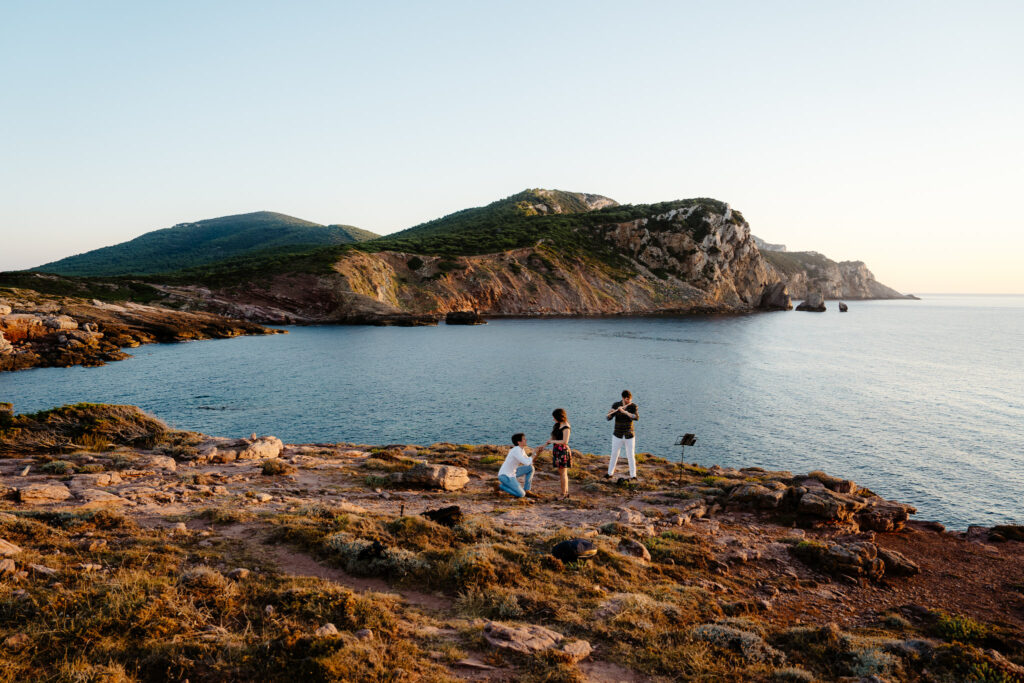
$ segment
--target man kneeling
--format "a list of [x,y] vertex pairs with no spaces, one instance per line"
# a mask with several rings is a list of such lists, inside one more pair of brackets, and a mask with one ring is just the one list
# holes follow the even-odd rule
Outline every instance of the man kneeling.
[[[527,446],[525,434],[517,433],[512,436],[513,447],[508,453],[499,471],[498,477],[500,489],[509,493],[518,498],[522,498],[528,494],[534,496],[530,491],[534,470],[533,459],[524,452]],[[518,482],[519,477],[525,477],[522,485]]]

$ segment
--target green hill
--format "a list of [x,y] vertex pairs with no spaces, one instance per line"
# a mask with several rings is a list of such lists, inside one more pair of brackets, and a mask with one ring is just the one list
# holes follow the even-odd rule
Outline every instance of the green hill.
[[[361,250],[393,250],[425,254],[464,255],[490,253],[535,245],[539,240],[570,253],[585,253],[596,249],[603,253],[607,248],[587,240],[579,231],[589,226],[612,224],[648,217],[693,204],[705,204],[719,211],[724,210],[725,204],[711,199],[690,199],[642,205],[620,205],[610,199],[596,195],[549,190],[530,189],[481,207],[462,210],[438,219],[358,245]],[[702,222],[703,212],[699,220],[695,217],[695,226]]]
[[[710,213],[722,213],[727,206],[718,200],[702,198],[638,205],[622,205],[599,195],[531,189],[481,207],[465,209],[393,234],[362,242],[327,246],[301,252],[258,251],[161,275],[159,279],[167,282],[186,283],[201,282],[211,286],[227,286],[277,273],[299,272],[329,274],[335,262],[351,249],[369,252],[396,251],[422,255],[463,256],[492,253],[539,245],[567,256],[578,256],[619,270],[628,269],[627,261],[604,240],[590,239],[589,228],[659,215],[678,208],[700,205],[701,210],[694,212],[687,221],[688,229],[697,232],[707,229],[703,218]],[[741,221],[739,213],[734,211],[734,216]]]
[[144,234],[130,241],[73,256],[39,266],[32,270],[75,276],[151,275],[204,266],[211,263],[259,254],[266,255],[306,252],[323,246],[357,243],[377,237],[374,233],[348,225],[322,225],[274,212],[256,212],[185,223]]

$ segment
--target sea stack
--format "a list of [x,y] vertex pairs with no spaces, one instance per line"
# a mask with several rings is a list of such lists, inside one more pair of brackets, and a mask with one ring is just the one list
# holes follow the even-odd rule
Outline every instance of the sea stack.
[[813,292],[808,294],[805,300],[795,308],[799,311],[822,312],[826,311],[826,308],[823,295],[819,292]]

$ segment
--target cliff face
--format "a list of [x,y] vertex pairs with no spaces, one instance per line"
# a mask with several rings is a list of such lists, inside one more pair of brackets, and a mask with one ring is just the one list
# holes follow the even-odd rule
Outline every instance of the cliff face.
[[3,289],[4,300],[0,301],[0,372],[35,367],[65,367],[73,365],[95,366],[129,357],[120,349],[147,343],[230,337],[246,334],[267,334],[275,331],[241,320],[231,320],[206,312],[184,312],[163,307],[127,302],[115,304],[73,297],[41,294],[31,289]]
[[239,287],[214,291],[191,287],[166,287],[164,291],[208,309],[249,319],[279,322],[351,322],[402,314],[441,315],[452,311],[475,310],[491,316],[644,314],[664,312],[743,311],[755,307],[765,286],[778,280],[774,270],[761,256],[741,215],[724,205],[699,203],[641,219],[580,228],[576,234],[580,242],[601,243],[619,256],[614,263],[598,262],[594,258],[550,247],[543,239],[531,247],[475,256],[445,257],[388,251],[348,253],[333,265],[333,272],[325,275],[287,274]]
[[779,280],[786,283],[791,296],[798,299],[805,298],[811,293],[820,292],[826,299],[890,299],[907,298],[906,296],[878,282],[863,262],[857,261],[836,262],[816,252],[781,252],[767,251],[762,254],[775,270]]
[[[455,257],[392,251],[344,253],[328,273],[290,273],[274,275],[240,286],[213,290],[189,286],[160,287],[185,307],[200,308],[235,317],[270,323],[339,323],[384,322],[410,316],[440,316],[453,311],[474,310],[489,316],[597,315],[748,311],[757,307],[766,288],[782,281],[795,299],[819,291],[827,298],[896,298],[902,295],[877,282],[862,262],[837,263],[815,252],[760,252],[743,216],[719,201],[694,200],[686,205],[632,220],[576,226],[572,234],[580,249],[556,247],[544,238],[532,246],[495,253]],[[612,201],[596,195],[570,196],[573,206],[603,207]],[[539,213],[561,213],[566,209],[553,201],[540,207],[527,207]]]

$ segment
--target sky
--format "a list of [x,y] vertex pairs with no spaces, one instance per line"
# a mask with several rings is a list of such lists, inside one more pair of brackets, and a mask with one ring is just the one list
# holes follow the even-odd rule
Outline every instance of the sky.
[[44,2],[0,0],[0,269],[27,268],[187,221],[259,210],[277,211],[322,223],[346,223],[384,234],[533,187],[599,193],[628,204],[713,196],[743,212],[756,235],[794,250],[817,250],[836,260],[864,260],[880,281],[905,292],[1024,292],[1024,213],[1016,203],[1024,184],[1024,5],[1019,1],[702,2],[445,2]]

